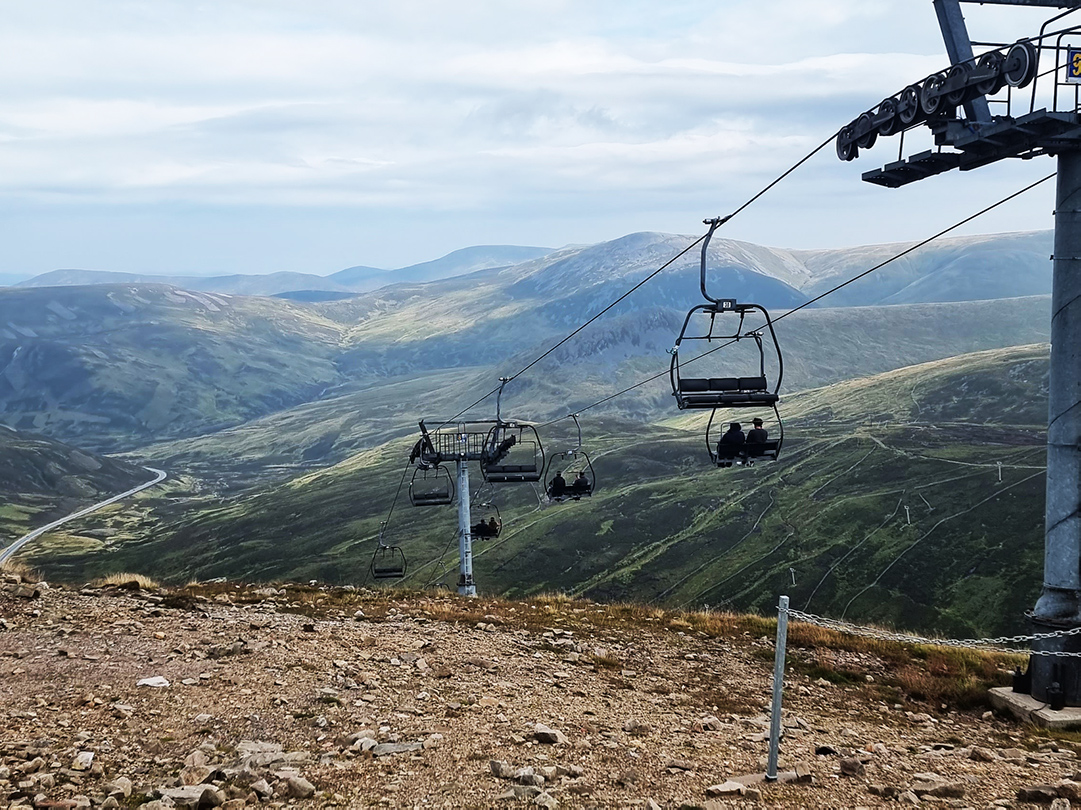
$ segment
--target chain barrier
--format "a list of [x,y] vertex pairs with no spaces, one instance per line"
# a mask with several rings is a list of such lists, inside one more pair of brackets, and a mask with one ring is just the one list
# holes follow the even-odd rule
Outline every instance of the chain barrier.
[[1081,626],[1061,631],[981,639],[949,639],[931,638],[857,625],[849,622],[816,615],[789,608],[787,612],[790,619],[846,634],[894,642],[968,649],[988,652],[1068,658],[1081,658],[1081,652],[1054,651],[1025,649],[1007,646],[1028,642],[1081,635]]

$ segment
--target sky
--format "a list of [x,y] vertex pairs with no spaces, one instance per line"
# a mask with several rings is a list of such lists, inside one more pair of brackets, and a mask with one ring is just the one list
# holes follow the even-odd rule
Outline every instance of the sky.
[[[399,268],[475,244],[568,245],[600,242],[640,230],[699,234],[703,217],[728,214],[852,119],[890,94],[948,64],[931,0],[542,0],[399,0],[393,4],[365,0],[37,0],[5,6],[0,45],[0,276],[29,276],[60,268],[199,275],[296,271],[324,275],[353,265]],[[836,158],[832,144],[725,227],[722,236],[780,247],[833,247],[921,239],[1054,170],[1054,160],[1012,161],[888,190],[861,182],[860,173],[898,158],[896,136],[846,164]],[[1034,34],[1053,10],[966,5],[970,34],[979,41],[1006,42]],[[970,234],[1051,228],[1054,184],[1049,183],[962,231]],[[906,153],[920,146],[922,135],[909,136]]]

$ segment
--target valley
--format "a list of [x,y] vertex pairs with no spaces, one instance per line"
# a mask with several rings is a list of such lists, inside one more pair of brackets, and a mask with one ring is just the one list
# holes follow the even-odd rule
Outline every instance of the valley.
[[[817,306],[783,317],[817,289],[904,246],[881,246],[805,255],[717,240],[718,282],[744,300],[754,297],[772,305],[784,356],[785,448],[780,461],[721,471],[708,466],[704,416],[676,412],[667,378],[668,350],[695,295],[697,259],[692,255],[515,381],[502,400],[503,414],[545,423],[584,409],[585,448],[593,460],[599,488],[589,501],[550,505],[530,485],[483,486],[474,473],[476,503],[495,500],[506,528],[498,539],[476,542],[474,568],[482,592],[519,598],[553,592],[679,608],[767,610],[783,590],[800,609],[951,634],[1002,633],[1019,628],[1040,583],[1049,296],[1043,233],[945,239],[872,280],[847,288],[847,306]],[[451,416],[533,359],[689,239],[639,233],[599,246],[557,250],[518,264],[420,284],[407,282],[338,301],[312,302],[205,292],[141,283],[0,290],[0,419],[18,428],[114,455],[119,463],[168,469],[167,482],[38,540],[20,556],[49,579],[77,582],[118,571],[138,571],[175,583],[228,577],[246,581],[317,580],[334,584],[364,584],[380,524],[391,512],[386,541],[402,548],[411,563],[404,585],[423,588],[453,585],[458,571],[454,508],[411,508],[403,494],[413,471],[405,464],[419,418]],[[572,423],[563,419],[542,430],[549,450],[573,446]],[[722,374],[737,355],[727,352],[700,361],[703,376]],[[595,407],[609,395],[655,375],[659,378]],[[982,297],[980,291],[1032,293],[1021,297]]]

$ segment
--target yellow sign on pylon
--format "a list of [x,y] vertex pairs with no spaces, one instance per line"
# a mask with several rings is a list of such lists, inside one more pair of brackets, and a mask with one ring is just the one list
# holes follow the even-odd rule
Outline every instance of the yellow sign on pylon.
[[1070,83],[1081,84],[1081,48],[1067,48],[1067,54],[1066,75],[1065,82]]

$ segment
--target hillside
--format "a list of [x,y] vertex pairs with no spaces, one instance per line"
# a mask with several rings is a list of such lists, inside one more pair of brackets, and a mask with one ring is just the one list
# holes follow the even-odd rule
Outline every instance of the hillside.
[[141,467],[127,462],[98,456],[40,436],[7,429],[0,429],[0,547],[36,527],[102,499],[124,491],[146,479],[148,475]]
[[93,286],[0,290],[0,416],[7,424],[44,433],[92,449],[118,449],[134,447],[154,439],[205,433],[318,397],[325,388],[343,380],[334,362],[342,328],[305,307],[276,299],[230,297],[157,286]]
[[[548,598],[514,601],[414,594],[386,594],[294,585],[258,588],[227,583],[165,591],[88,587],[78,591],[28,586],[15,579],[0,580],[0,654],[11,673],[0,680],[5,722],[0,729],[0,786],[14,803],[138,806],[149,800],[201,806],[395,806],[492,807],[523,800],[542,807],[715,807],[728,802],[821,808],[877,806],[895,796],[906,802],[963,801],[966,806],[1005,806],[1043,782],[1044,796],[1077,796],[1076,734],[1047,735],[985,713],[985,686],[1005,681],[1015,658],[846,638],[798,623],[791,625],[781,770],[799,767],[801,781],[744,788],[721,784],[764,768],[773,627],[757,617],[664,611]],[[140,687],[139,680],[157,678],[166,685]]]
[[[528,362],[535,356],[522,350],[497,367],[469,366],[458,369],[407,372],[387,378],[368,376],[365,382],[344,384],[315,402],[302,404],[204,437],[157,443],[139,449],[136,455],[160,465],[185,470],[227,486],[242,485],[251,480],[297,473],[343,460],[350,455],[415,432],[419,417],[454,413],[494,386],[498,375]],[[785,354],[785,392],[879,373],[915,362],[937,360],[954,354],[1047,339],[1049,298],[1019,300],[802,311],[777,325]],[[616,317],[590,329],[508,388],[503,403],[509,413],[543,422],[580,408],[659,372],[662,378],[589,413],[587,425],[601,414],[643,422],[671,417],[673,404],[667,371],[672,336],[683,320],[679,312],[654,313],[645,324],[641,313]],[[447,357],[437,340],[427,339],[432,363]],[[490,401],[477,410],[488,417],[495,414]],[[721,354],[717,364],[703,360],[702,365],[722,372]]]
[[[782,586],[798,607],[956,634],[995,633],[1021,627],[1041,582],[1046,345],[986,352],[909,368],[792,397],[785,402],[786,436],[782,461],[746,469],[711,470],[704,457],[702,416],[677,416],[662,426],[609,418],[587,420],[586,442],[600,486],[591,501],[546,507],[529,486],[474,487],[477,502],[496,497],[507,528],[498,541],[477,543],[475,571],[483,592],[524,595],[555,591],[676,606],[720,605],[762,611]],[[144,570],[173,581],[229,576],[247,579],[312,578],[344,584],[364,582],[379,522],[386,517],[402,476],[410,440],[396,440],[321,470],[224,501],[198,496],[179,509],[164,501],[155,505],[152,523],[133,523],[121,514],[100,518],[116,537],[108,556],[78,550],[79,530],[40,544],[28,557],[52,577],[75,580],[122,568]],[[454,582],[454,510],[410,508],[402,497],[386,537],[412,559],[407,585]],[[544,431],[550,449],[571,445],[568,423]]]

